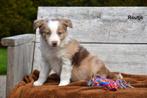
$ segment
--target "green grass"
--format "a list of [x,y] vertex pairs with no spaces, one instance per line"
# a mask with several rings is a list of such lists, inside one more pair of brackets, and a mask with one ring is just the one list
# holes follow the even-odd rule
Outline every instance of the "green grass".
[[0,48],[0,75],[5,75],[7,70],[7,52],[6,48]]

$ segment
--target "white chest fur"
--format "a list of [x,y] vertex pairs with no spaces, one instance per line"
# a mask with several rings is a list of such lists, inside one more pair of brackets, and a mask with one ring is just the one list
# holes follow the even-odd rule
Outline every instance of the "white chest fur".
[[58,74],[60,74],[63,61],[62,59],[65,49],[64,48],[56,47],[51,47],[43,40],[41,40],[41,51],[43,59],[46,63],[46,66],[48,66]]

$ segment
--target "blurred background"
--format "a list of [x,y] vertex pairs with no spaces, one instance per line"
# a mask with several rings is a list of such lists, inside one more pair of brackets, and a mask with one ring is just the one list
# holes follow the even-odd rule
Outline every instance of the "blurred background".
[[[27,33],[34,33],[32,25],[33,22],[36,18],[37,14],[37,10],[38,6],[146,6],[147,4],[147,0],[0,0],[0,38],[16,35]],[[0,75],[2,74],[6,74],[7,56],[6,47],[3,47],[0,43]]]

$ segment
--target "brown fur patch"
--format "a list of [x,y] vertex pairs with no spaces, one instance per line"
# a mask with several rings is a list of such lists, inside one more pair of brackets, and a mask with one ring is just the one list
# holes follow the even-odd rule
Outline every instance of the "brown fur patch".
[[64,38],[66,37],[68,33],[67,32],[67,27],[64,25],[59,21],[59,25],[57,33],[60,37],[60,40],[66,39]]
[[34,29],[38,29],[37,28],[42,26],[46,21],[47,20],[41,20],[43,19],[39,20],[35,20],[33,25]]
[[73,66],[72,75],[71,77],[71,81],[87,80],[88,80],[92,78],[92,77],[97,75],[108,78],[115,79],[120,79],[120,78],[119,74],[118,74],[111,72],[110,71],[105,65],[102,60],[101,60],[95,56],[94,56],[90,54],[82,60],[79,65],[80,66],[74,65]]
[[80,66],[81,61],[86,58],[89,54],[90,53],[86,50],[88,49],[83,48],[85,47],[79,46],[79,50],[76,52],[72,58],[72,64],[78,66]]
[[93,57],[90,55],[87,56],[87,57],[82,60],[79,66],[75,65],[73,65],[72,76],[71,77],[71,81],[87,80],[91,78],[91,72],[92,74],[91,66]]
[[75,40],[71,40],[65,47],[66,48],[66,52],[65,55],[72,60],[72,65],[80,66],[80,64],[82,61],[83,60],[89,55],[89,53],[85,48],[81,46],[79,42]]
[[71,40],[66,46],[65,44],[66,53],[65,54],[68,58],[72,59],[72,57],[73,57],[75,53],[79,51],[79,42],[75,40]]
[[34,26],[35,30],[37,28],[39,28],[39,32],[40,34],[45,40],[46,41],[48,37],[49,37],[51,33],[50,29],[47,24],[48,21],[46,20],[35,20],[34,22]]

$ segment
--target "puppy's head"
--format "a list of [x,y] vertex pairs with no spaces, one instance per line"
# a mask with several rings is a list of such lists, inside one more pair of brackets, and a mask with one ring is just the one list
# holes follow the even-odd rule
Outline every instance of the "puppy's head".
[[73,28],[72,27],[72,22],[68,19],[55,19],[53,20],[48,20],[50,21],[44,20],[35,20],[34,22],[34,26],[35,30],[37,28],[39,28],[39,31],[44,40],[49,44],[47,45],[53,46],[51,47],[56,47],[60,46],[60,45],[67,35],[67,27]]

